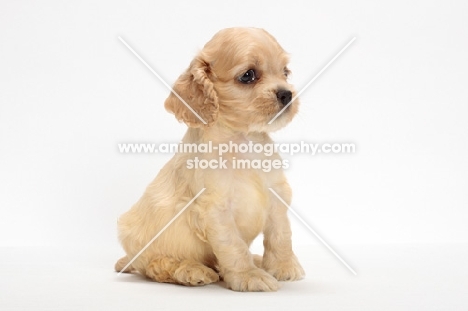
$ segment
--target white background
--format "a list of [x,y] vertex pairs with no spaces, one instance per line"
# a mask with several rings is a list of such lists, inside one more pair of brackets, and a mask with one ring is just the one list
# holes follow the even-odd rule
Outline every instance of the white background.
[[[187,128],[162,107],[168,91],[117,38],[122,37],[171,85],[196,54],[219,29],[235,26],[256,26],[270,31],[291,55],[292,82],[300,90],[355,35],[357,40],[301,95],[300,113],[290,125],[272,136],[278,142],[353,142],[358,151],[351,155],[285,156],[292,162],[287,174],[294,193],[292,207],[360,273],[379,249],[383,258],[389,258],[384,246],[401,250],[410,245],[422,251],[413,257],[416,270],[426,265],[432,271],[449,266],[457,281],[441,273],[437,282],[451,282],[447,288],[459,288],[459,280],[466,286],[466,271],[453,264],[454,250],[466,249],[468,241],[468,149],[467,145],[468,91],[468,3],[463,1],[401,1],[283,2],[238,0],[234,2],[196,1],[100,1],[63,2],[3,1],[0,8],[0,245],[8,260],[2,265],[13,265],[19,259],[11,254],[32,249],[73,249],[82,254],[96,250],[107,259],[95,276],[81,265],[81,270],[90,283],[107,272],[112,273],[113,260],[122,254],[116,238],[116,219],[130,208],[171,155],[125,155],[118,152],[117,144],[124,142],[178,142]],[[311,266],[306,280],[315,280],[313,271],[323,271],[323,281],[313,284],[334,286],[332,275],[338,274],[352,287],[384,295],[381,291],[354,277],[291,215],[295,246],[299,249],[309,246],[321,252],[324,259]],[[436,304],[428,298],[438,296],[434,288],[434,294],[424,298],[409,296],[398,305],[399,309],[427,301],[427,307],[446,306],[448,299]],[[321,303],[329,307],[346,305],[338,290],[331,290]],[[452,310],[468,307],[454,289],[451,293]],[[14,295],[10,295],[4,308],[28,308]],[[13,272],[10,281],[20,287],[4,282],[2,286],[20,291],[22,283]],[[406,256],[401,254],[391,267],[405,266]],[[158,291],[170,289],[174,295],[186,288],[163,286]],[[436,255],[438,264],[417,264],[418,260],[431,260]],[[160,285],[141,281],[139,289]],[[331,271],[324,271],[323,262],[332,262]],[[62,307],[72,303],[63,294]],[[301,292],[301,281],[290,285]],[[421,286],[417,274],[413,288]],[[131,293],[133,283],[123,283]],[[355,300],[357,310],[366,305]],[[401,280],[394,278],[395,289]],[[402,277],[408,271],[399,268]],[[42,270],[40,264],[33,270]]]

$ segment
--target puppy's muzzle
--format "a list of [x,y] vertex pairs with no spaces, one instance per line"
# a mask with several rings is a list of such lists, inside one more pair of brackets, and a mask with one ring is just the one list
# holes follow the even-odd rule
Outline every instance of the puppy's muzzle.
[[284,89],[282,90],[278,90],[276,94],[278,101],[284,106],[288,104],[291,101],[292,97],[292,92],[288,90],[284,90]]

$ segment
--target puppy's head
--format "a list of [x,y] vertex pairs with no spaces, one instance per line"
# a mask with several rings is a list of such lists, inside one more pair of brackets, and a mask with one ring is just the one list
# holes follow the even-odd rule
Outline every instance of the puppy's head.
[[[233,130],[246,133],[251,132],[268,132],[276,130],[286,125],[296,113],[299,104],[297,99],[287,107],[282,114],[269,125],[268,123],[295,97],[296,91],[286,80],[290,72],[287,67],[288,56],[275,39],[268,33],[262,29],[252,28],[229,28],[219,32],[207,43],[188,68],[179,78],[174,85],[174,91],[192,108],[190,109],[172,92],[165,103],[166,109],[175,114],[176,118],[191,127],[199,127],[210,126],[216,123]],[[207,123],[205,124],[198,118],[196,114]]]

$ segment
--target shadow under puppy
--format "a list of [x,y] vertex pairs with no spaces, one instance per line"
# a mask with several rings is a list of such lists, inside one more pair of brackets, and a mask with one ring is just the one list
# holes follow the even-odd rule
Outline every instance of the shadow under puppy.
[[[126,253],[114,266],[120,272],[141,249],[202,189],[206,189],[124,272],[136,271],[155,281],[191,285],[205,285],[223,279],[229,288],[238,291],[276,291],[279,287],[278,281],[302,279],[305,273],[292,250],[290,225],[287,216],[287,207],[270,192],[270,187],[289,204],[291,199],[291,190],[281,169],[266,170],[249,168],[239,169],[232,168],[235,160],[282,160],[276,152],[268,156],[263,153],[242,153],[237,150],[230,150],[222,156],[227,160],[226,168],[209,169],[188,169],[187,162],[195,158],[208,160],[219,159],[218,151],[202,153],[178,153],[165,165],[137,203],[126,213],[121,216],[118,222],[119,239]],[[296,93],[292,85],[287,82],[288,71],[288,56],[275,39],[263,29],[251,28],[228,28],[220,31],[207,43],[176,82],[173,88],[207,124],[205,124],[172,93],[165,102],[165,108],[186,124],[188,129],[183,139],[183,144],[207,144],[211,141],[214,146],[227,143],[246,144],[250,142],[263,145],[273,143],[268,133],[279,129],[289,123],[297,111],[299,102],[295,100],[270,126],[268,122],[289,103]],[[249,245],[261,232],[264,236],[264,257],[250,254]]]

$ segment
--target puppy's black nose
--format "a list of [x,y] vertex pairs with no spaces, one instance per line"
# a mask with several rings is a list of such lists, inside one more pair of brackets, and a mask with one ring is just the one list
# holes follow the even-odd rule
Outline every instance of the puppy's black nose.
[[277,98],[283,105],[286,105],[291,101],[292,97],[292,92],[288,90],[280,90],[276,92]]

